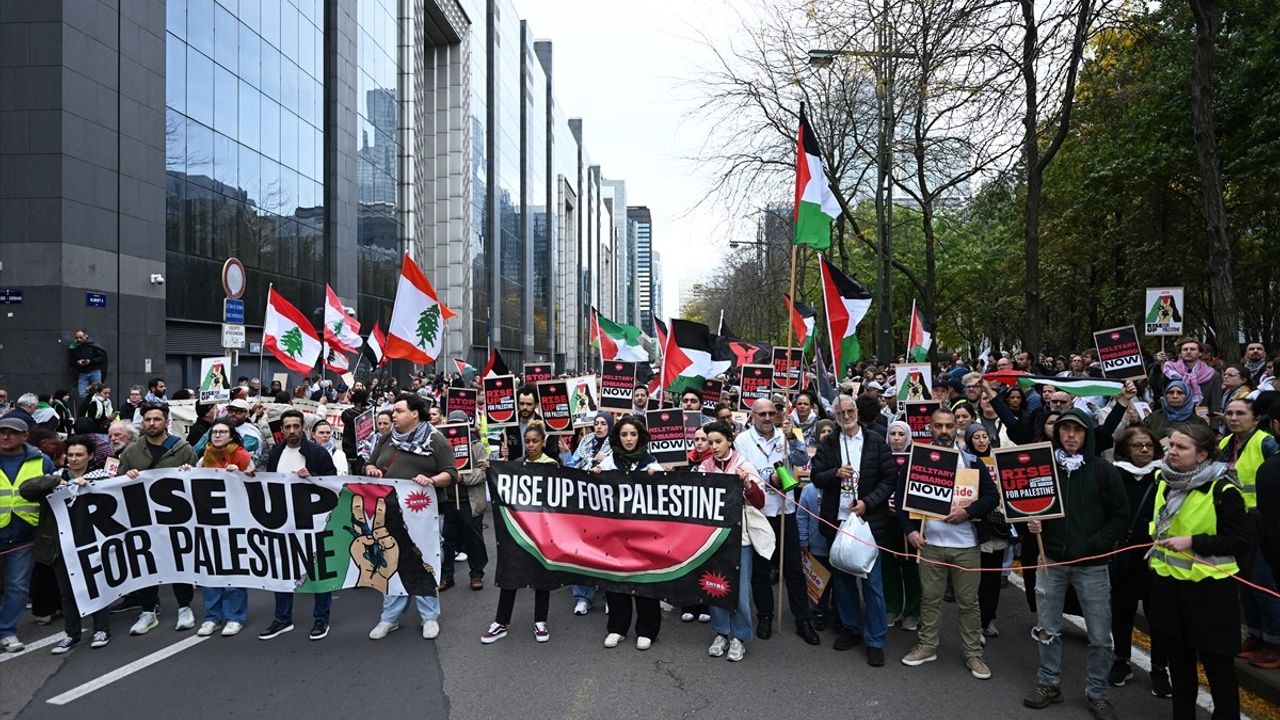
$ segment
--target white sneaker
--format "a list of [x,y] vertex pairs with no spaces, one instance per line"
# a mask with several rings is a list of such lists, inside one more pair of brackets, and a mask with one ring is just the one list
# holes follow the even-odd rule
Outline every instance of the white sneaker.
[[712,617],[708,614],[704,613],[698,615],[698,623],[709,623]]
[[242,630],[244,626],[240,623],[232,621],[227,622],[221,633],[222,637],[230,637],[239,634]]
[[389,633],[399,629],[399,625],[395,623],[385,622],[380,622],[369,632],[369,638],[373,640],[380,640],[386,637]]
[[536,642],[541,643],[548,642],[550,638],[549,629],[546,622],[534,622],[534,634]]
[[681,615],[681,621],[686,623],[691,622],[695,619],[694,613],[688,612],[683,612]]
[[738,638],[734,638],[730,641],[727,653],[727,660],[731,662],[737,662],[742,660],[745,655],[745,645]]
[[51,651],[51,654],[58,655],[67,653],[79,644],[80,640],[79,638],[73,638],[64,636],[60,642],[55,645]]
[[724,655],[729,641],[727,637],[723,635],[717,635],[711,644],[708,649],[708,656],[718,658]]
[[604,640],[604,648],[615,648],[625,636],[615,633],[609,633]]
[[196,635],[202,637],[212,636],[219,626],[219,623],[212,621],[204,621],[197,630]]
[[130,629],[130,635],[137,636],[144,635],[154,629],[158,626],[158,618],[157,613],[144,611],[140,614],[139,618]]
[[15,635],[11,635],[0,638],[0,649],[6,652],[13,653],[22,651],[25,647],[24,643]]
[[660,601],[660,608],[661,612],[666,613],[670,613],[675,609],[673,605],[665,601]]
[[440,634],[440,627],[438,621],[434,620],[427,620],[422,623],[422,635],[424,639],[434,639]]
[[195,617],[192,611],[189,607],[182,607],[178,609],[178,615],[175,627],[175,631],[183,631],[191,629],[195,626]]
[[460,552],[455,554],[455,562],[466,562],[468,559],[468,555],[464,552]]
[[587,615],[590,609],[590,604],[585,600],[578,600],[575,605],[573,612],[576,615],[583,616]]
[[110,643],[110,633],[106,631],[95,631],[92,636],[90,647],[94,649],[104,647]]
[[647,650],[652,646],[652,641],[649,637],[639,636],[636,642],[636,649],[642,651]]

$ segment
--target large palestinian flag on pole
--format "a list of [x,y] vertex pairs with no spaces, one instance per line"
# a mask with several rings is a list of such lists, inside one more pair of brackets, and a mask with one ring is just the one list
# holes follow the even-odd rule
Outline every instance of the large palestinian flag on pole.
[[263,344],[277,359],[292,371],[305,375],[313,371],[317,359],[322,351],[322,343],[307,317],[273,288],[269,287],[263,334]]
[[842,377],[846,366],[861,359],[862,352],[857,336],[857,326],[869,310],[872,294],[861,282],[846,276],[828,262],[824,257],[820,257],[820,268],[828,333],[832,355],[833,369],[837,377]]
[[641,342],[642,331],[637,327],[612,321],[600,314],[596,309],[592,307],[592,343],[599,351],[603,361],[647,362],[649,357]]
[[706,325],[679,319],[672,319],[664,354],[662,382],[666,389],[678,395],[686,389],[692,389],[700,392],[705,380],[726,372],[730,368],[731,362],[712,360],[713,345],[711,333]]
[[808,246],[823,251],[830,247],[832,222],[840,215],[840,207],[830,187],[823,164],[820,145],[808,122],[803,102],[800,108],[800,115],[797,142],[796,181],[794,211],[795,236],[793,244]]
[[486,379],[496,377],[512,374],[499,352],[497,348],[492,348],[481,377]]
[[923,319],[913,299],[907,346],[908,360],[919,363],[926,361],[928,357],[928,352],[932,342],[932,335],[925,331]]
[[431,364],[439,355],[443,344],[444,329],[443,323],[454,316],[453,312],[439,301],[436,291],[418,266],[407,253],[403,256],[402,269],[397,289],[385,350],[385,357],[404,359],[419,365]]
[[813,347],[816,323],[816,311],[811,307],[800,301],[793,301],[789,295],[784,292],[783,297],[789,312],[791,324],[796,336],[795,345],[801,347],[803,353],[808,353]]

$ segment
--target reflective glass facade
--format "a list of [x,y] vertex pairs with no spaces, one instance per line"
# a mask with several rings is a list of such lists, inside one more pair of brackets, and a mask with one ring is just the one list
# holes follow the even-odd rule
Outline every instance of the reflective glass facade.
[[[166,0],[166,197],[167,273],[183,281],[167,284],[167,315],[173,319],[220,322],[221,305],[209,300],[221,296],[220,267],[228,256],[240,257],[249,273],[246,297],[263,298],[270,282],[303,309],[322,306],[325,280],[325,228],[323,202],[323,0]],[[247,322],[261,322],[262,306],[246,306]]]
[[500,308],[500,322],[497,328],[497,339],[504,350],[519,354],[524,346],[525,262],[521,176],[521,109],[522,95],[521,62],[522,55],[521,24],[511,2],[499,0],[492,22],[491,46],[496,124],[490,131],[494,136],[494,154],[490,167],[496,169],[496,177],[490,177],[496,189],[498,225],[494,240],[499,249],[499,280],[494,301]]
[[534,352],[541,359],[548,359],[552,342],[550,322],[553,278],[550,265],[551,250],[550,246],[548,154],[549,130],[547,104],[547,77],[534,49],[533,39],[526,24],[524,28],[523,64],[524,94],[523,104],[525,184],[526,235],[529,248],[531,288],[532,339]]

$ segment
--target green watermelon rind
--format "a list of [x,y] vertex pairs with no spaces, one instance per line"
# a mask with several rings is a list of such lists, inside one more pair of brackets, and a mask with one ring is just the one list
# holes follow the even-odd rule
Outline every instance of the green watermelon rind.
[[537,560],[545,569],[555,572],[564,572],[616,582],[651,583],[663,582],[680,578],[699,566],[718,551],[730,535],[732,529],[721,527],[710,535],[702,547],[687,559],[671,567],[657,570],[631,571],[606,571],[575,564],[550,561],[538,549],[536,544],[513,517],[509,507],[499,507],[501,515],[509,534],[517,544]]

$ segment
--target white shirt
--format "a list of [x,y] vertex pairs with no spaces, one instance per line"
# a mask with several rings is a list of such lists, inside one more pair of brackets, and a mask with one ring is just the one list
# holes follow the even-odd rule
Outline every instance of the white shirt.
[[853,467],[853,473],[850,478],[841,480],[839,507],[837,520],[844,521],[852,511],[858,500],[858,488],[862,453],[864,441],[864,434],[860,430],[851,436],[841,431],[839,438],[839,443],[841,451],[842,465]]
[[[768,439],[758,434],[754,427],[750,427],[735,438],[734,447],[757,472],[768,487],[775,472],[774,462],[786,462],[787,443],[781,431],[776,429]],[[774,517],[783,511],[784,501],[779,493],[766,488],[765,493],[766,502],[763,511],[766,516]],[[789,497],[786,502],[785,514],[793,514],[796,508],[795,504]]]
[[300,447],[296,449],[286,446],[283,451],[278,461],[277,468],[277,472],[295,472],[305,468],[305,460],[300,451]]
[[[940,547],[961,549],[975,547],[979,544],[972,522],[966,522],[956,525],[951,524],[941,520],[929,519],[924,522],[923,529],[923,535],[926,543]],[[962,468],[969,467],[962,454],[957,465]]]

